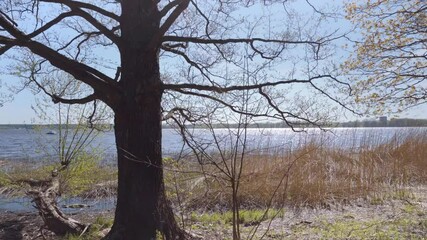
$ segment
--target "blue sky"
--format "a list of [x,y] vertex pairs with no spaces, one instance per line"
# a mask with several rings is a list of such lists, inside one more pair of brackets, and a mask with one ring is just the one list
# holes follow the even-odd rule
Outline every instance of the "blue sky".
[[[3,107],[0,107],[0,124],[28,124],[35,123],[39,122],[36,115],[31,107],[35,104],[35,97],[32,92],[28,90],[24,90],[15,95],[12,101],[6,102]],[[401,117],[422,118],[426,118],[427,105],[422,105],[413,108],[406,112],[400,115]],[[5,85],[13,85],[14,82],[19,81],[14,77],[8,76],[0,73],[0,80],[3,84],[1,85],[0,91],[5,91]],[[354,120],[356,117],[348,113],[340,119],[344,121],[349,120]],[[115,54],[106,52],[105,57],[113,60],[118,58]],[[329,1],[313,1],[311,2],[319,7],[326,2],[331,2]],[[336,22],[337,26],[342,25],[344,28],[347,23],[341,22]],[[339,4],[342,4],[341,0],[338,0]],[[1,70],[4,66],[0,66]],[[0,65],[5,63],[3,61]]]
[[17,94],[11,102],[6,102],[3,107],[0,107],[0,124],[26,124],[33,123],[31,122],[37,118],[34,112],[31,108],[31,105],[34,104],[35,99],[33,94],[29,90],[25,90],[21,93]]

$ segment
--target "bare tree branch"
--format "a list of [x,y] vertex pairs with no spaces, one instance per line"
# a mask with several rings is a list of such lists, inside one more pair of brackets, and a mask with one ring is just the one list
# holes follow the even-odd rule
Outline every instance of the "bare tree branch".
[[66,5],[71,8],[78,8],[82,9],[82,8],[91,10],[113,19],[118,22],[120,21],[120,17],[117,15],[111,12],[105,10],[99,7],[95,6],[94,5],[78,1],[68,0],[38,0],[42,2],[57,3]]
[[180,0],[180,2],[178,3],[173,11],[160,27],[158,31],[154,37],[153,37],[150,45],[152,46],[161,44],[161,41],[159,41],[169,29],[176,20],[187,7],[188,7],[190,0]]
[[74,11],[70,11],[68,12],[62,13],[55,18],[44,25],[35,31],[27,35],[28,38],[32,38],[44,32],[64,19],[68,17],[75,16],[76,16],[76,13]]
[[15,26],[19,26],[18,25],[15,21],[2,11],[0,9],[0,15],[2,15],[4,17],[11,23]]
[[[41,43],[32,40],[22,32],[16,28],[6,19],[2,16],[0,16],[0,26],[3,28],[16,39],[12,41],[14,45],[26,47],[36,54],[48,60],[52,65],[69,73],[75,77],[75,78],[80,80],[92,87],[95,91],[99,93],[100,98],[104,100],[108,104],[112,103],[112,98],[116,98],[118,93],[118,89],[115,81],[102,73],[82,63],[70,59]],[[0,44],[2,40],[10,42],[11,39],[10,39],[4,37],[0,38]]]
[[328,41],[329,40],[321,40],[317,41],[303,40],[299,41],[289,40],[271,39],[261,38],[234,38],[214,39],[210,39],[193,37],[173,36],[163,36],[163,42],[169,42],[167,41],[174,42],[194,43],[203,44],[221,44],[238,43],[242,43],[253,44],[256,42],[270,43],[291,44],[309,44],[318,46]]
[[172,1],[162,8],[160,12],[160,16],[164,17],[165,16],[169,13],[168,12],[181,3],[182,3],[183,0],[176,0]]
[[73,104],[85,104],[93,101],[99,98],[94,94],[92,94],[83,98],[77,99],[65,99],[58,96],[54,94],[52,96],[51,94],[52,100],[55,103]]
[[238,85],[226,87],[211,86],[205,85],[201,85],[189,83],[177,84],[163,84],[164,89],[169,90],[187,89],[191,89],[203,91],[210,91],[220,93],[224,93],[232,91],[246,90],[257,89],[265,87],[281,85],[295,83],[309,83],[317,79],[328,78],[335,79],[330,75],[321,75],[306,79],[294,79],[281,81],[271,82],[267,82],[258,84],[248,85]]
[[4,53],[13,47],[13,45],[9,44],[10,45],[6,45],[2,47],[0,47],[0,55],[4,54]]
[[110,30],[101,23],[99,22],[89,14],[83,10],[77,9],[76,8],[77,14],[75,14],[83,18],[91,24],[115,44],[120,45],[120,40],[118,36],[114,34],[114,33],[113,29]]

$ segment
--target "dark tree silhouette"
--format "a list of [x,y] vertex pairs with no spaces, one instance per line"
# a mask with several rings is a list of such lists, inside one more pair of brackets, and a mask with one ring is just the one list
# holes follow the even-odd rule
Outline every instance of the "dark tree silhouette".
[[[202,103],[214,103],[229,111],[261,119],[270,118],[283,121],[290,125],[296,122],[306,122],[316,125],[323,120],[322,115],[310,114],[314,108],[314,101],[300,104],[302,97],[294,93],[285,94],[287,86],[297,86],[297,91],[313,91],[319,93],[318,101],[325,98],[343,107],[329,90],[332,85],[343,83],[333,76],[334,69],[328,68],[323,64],[333,53],[329,43],[339,37],[334,29],[320,27],[329,16],[308,1],[303,1],[305,16],[298,15],[296,10],[290,7],[287,0],[254,1],[215,0],[209,1],[193,0],[21,0],[5,0],[0,2],[0,56],[19,61],[13,73],[26,79],[28,84],[34,84],[51,97],[54,103],[83,104],[98,100],[109,106],[114,113],[114,125],[118,158],[118,193],[114,224],[106,239],[154,239],[158,230],[169,239],[186,238],[175,222],[172,210],[165,196],[161,148],[161,122],[166,119],[179,122],[181,118],[193,122],[204,116],[193,111],[201,109]],[[50,92],[43,86],[44,76],[53,72],[65,72],[92,89],[92,93],[80,99],[70,99],[59,92]],[[242,108],[232,100],[242,89],[250,93],[249,102],[262,102],[264,109]],[[111,55],[117,54],[119,61],[112,70],[113,63],[104,59],[103,51],[110,51]],[[248,76],[243,83],[238,75],[245,68]],[[161,77],[160,60],[164,61]]]

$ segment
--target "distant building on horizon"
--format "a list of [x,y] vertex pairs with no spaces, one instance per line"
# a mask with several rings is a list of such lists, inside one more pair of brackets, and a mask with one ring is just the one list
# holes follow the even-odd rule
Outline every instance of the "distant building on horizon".
[[383,126],[387,126],[388,121],[386,116],[381,116],[380,118],[379,116],[379,121],[382,127]]

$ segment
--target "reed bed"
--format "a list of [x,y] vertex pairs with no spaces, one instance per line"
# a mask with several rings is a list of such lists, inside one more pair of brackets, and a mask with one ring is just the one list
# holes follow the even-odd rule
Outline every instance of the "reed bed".
[[[304,138],[303,142],[298,143],[301,148],[285,151],[273,147],[269,152],[252,150],[246,153],[242,161],[242,172],[239,184],[238,198],[240,206],[246,208],[257,208],[291,206],[295,207],[306,206],[316,207],[350,203],[355,200],[367,200],[384,196],[394,191],[400,191],[409,187],[427,183],[427,135],[425,131],[413,130],[409,133],[396,134],[391,140],[384,142],[381,136],[367,135],[360,138],[351,145],[347,143],[340,147],[327,141]],[[177,206],[187,209],[199,209],[203,208],[207,210],[230,209],[231,203],[231,180],[220,170],[231,166],[231,162],[222,159],[202,165],[188,155],[185,161],[177,161],[171,160],[166,161],[166,179],[169,196]],[[216,158],[219,154],[211,152],[212,158]]]

